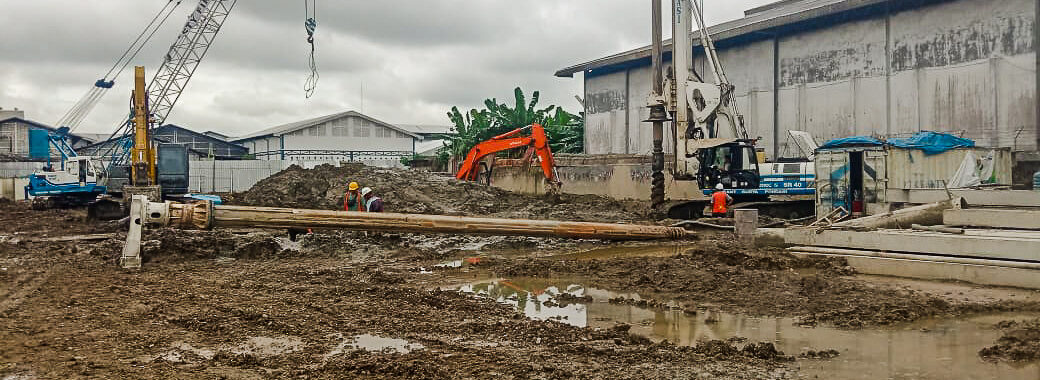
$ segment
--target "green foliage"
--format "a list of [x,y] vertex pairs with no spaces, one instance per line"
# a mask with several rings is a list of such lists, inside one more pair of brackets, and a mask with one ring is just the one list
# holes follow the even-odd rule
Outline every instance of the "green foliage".
[[534,90],[528,102],[521,88],[517,87],[514,91],[514,104],[499,103],[495,98],[484,100],[485,109],[472,109],[465,114],[461,113],[457,107],[453,107],[447,115],[453,124],[452,130],[454,134],[444,136],[445,145],[439,152],[440,159],[445,162],[452,157],[463,157],[478,143],[509,131],[536,123],[540,124],[544,127],[549,138],[551,150],[555,153],[583,153],[584,121],[581,115],[572,114],[554,105],[539,109],[537,104],[541,94]]
[[407,167],[411,167],[411,163],[415,160],[421,159],[423,157],[418,154],[412,154],[414,155],[400,157],[399,160],[402,164],[403,165]]

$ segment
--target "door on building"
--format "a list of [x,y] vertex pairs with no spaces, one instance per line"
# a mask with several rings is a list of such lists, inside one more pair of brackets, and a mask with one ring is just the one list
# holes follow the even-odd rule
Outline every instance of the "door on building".
[[846,204],[850,205],[850,211],[854,217],[863,216],[864,212],[864,151],[849,151],[849,185],[847,195]]

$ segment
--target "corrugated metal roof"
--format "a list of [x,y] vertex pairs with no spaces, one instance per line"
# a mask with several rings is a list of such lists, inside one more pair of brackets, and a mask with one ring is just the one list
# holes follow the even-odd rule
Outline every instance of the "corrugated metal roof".
[[415,124],[395,124],[399,127],[417,134],[441,134],[450,133],[452,126],[450,125],[437,125]]
[[235,138],[231,141],[236,142],[269,136],[278,136],[301,129],[344,117],[351,116],[358,117],[388,128],[407,134],[418,139],[422,138],[417,134],[399,127],[373,118],[355,111],[346,111],[338,113],[332,114],[304,120],[280,125],[266,129],[247,135]]
[[[716,42],[763,31],[787,25],[832,15],[886,2],[890,0],[803,0],[801,1],[781,1],[749,11],[745,17],[709,27],[708,31]],[[559,77],[571,77],[575,73],[619,64],[640,59],[649,59],[651,46],[647,45],[643,47],[561,69],[554,74]],[[672,40],[663,41],[663,52],[670,52],[672,48]],[[700,45],[698,32],[692,32],[690,36],[694,41],[695,47]]]

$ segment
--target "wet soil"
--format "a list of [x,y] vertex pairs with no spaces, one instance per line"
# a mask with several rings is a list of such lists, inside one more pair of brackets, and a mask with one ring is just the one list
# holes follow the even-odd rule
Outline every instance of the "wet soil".
[[[578,327],[556,320],[535,320],[500,302],[431,286],[473,271],[509,276],[527,275],[548,278],[570,273],[594,278],[603,288],[644,293],[652,301],[659,291],[677,295],[684,309],[718,308],[754,314],[799,317],[804,324],[822,323],[846,327],[874,326],[966,311],[1029,310],[1029,302],[962,302],[853,277],[840,260],[798,259],[770,249],[745,249],[726,243],[725,238],[707,238],[682,248],[651,249],[653,257],[627,257],[623,251],[640,251],[640,244],[561,239],[320,231],[290,242],[284,231],[251,229],[206,231],[147,230],[144,236],[144,268],[127,272],[114,265],[125,237],[121,225],[88,223],[82,210],[31,211],[26,203],[0,203],[0,375],[46,378],[106,377],[253,378],[490,378],[790,378],[798,375],[789,360],[800,352],[782,353],[768,342],[702,342],[680,346],[664,341],[652,341],[623,327]],[[438,193],[433,188],[393,188],[395,175],[361,167],[356,173],[388,177],[386,190],[405,202],[395,205],[403,210],[502,216],[642,220],[648,215],[628,212],[624,203],[589,198],[558,208],[549,201],[481,187],[451,197],[445,192],[426,203],[417,197]],[[241,198],[268,205],[303,206],[305,184],[317,172],[289,168],[300,182],[268,197],[246,194]],[[42,241],[38,238],[110,232],[111,237],[100,241]],[[324,206],[336,206],[340,187],[351,177],[325,189]],[[605,260],[578,260],[575,251],[607,251]],[[330,179],[352,169],[325,167]],[[558,303],[580,303],[588,300],[578,296],[562,298]],[[486,201],[494,206],[486,209],[473,206]],[[446,181],[457,189],[471,185]],[[434,267],[447,260],[461,264]],[[365,185],[380,184],[378,177]]]
[[[655,342],[623,330],[573,326],[558,322],[527,319],[506,305],[448,290],[431,289],[416,280],[416,268],[431,258],[515,244],[525,249],[586,244],[552,239],[497,239],[397,234],[338,233],[305,235],[297,242],[288,241],[280,231],[238,230],[189,232],[160,229],[145,233],[145,266],[139,271],[125,271],[112,264],[121,247],[122,233],[101,242],[35,242],[29,239],[0,242],[0,375],[33,378],[105,377],[110,378],[283,378],[287,377],[368,378],[791,378],[786,358],[763,356],[760,351],[725,350],[721,354],[701,346],[687,347]],[[54,236],[97,231],[76,211],[60,210],[30,215],[26,204],[5,204],[0,220],[4,236]],[[371,342],[392,342],[383,348]]]
[[383,199],[386,212],[455,215],[473,215],[499,217],[609,222],[621,222],[652,219],[648,201],[620,201],[601,196],[563,194],[555,197],[520,194],[467,181],[461,181],[423,171],[378,168],[357,164],[346,164],[339,167],[325,164],[308,170],[295,165],[261,181],[248,191],[232,198],[232,203],[256,206],[341,210],[347,185],[354,180],[364,187],[371,187],[375,193]]
[[1040,318],[1028,321],[1001,321],[996,327],[1003,330],[1003,334],[993,346],[987,347],[979,351],[979,355],[985,359],[995,361],[1003,360],[1008,361],[1035,361],[1040,360]]
[[[778,249],[764,248],[746,248],[726,239],[708,239],[696,247],[671,257],[635,257],[600,260],[559,260],[543,258],[528,258],[495,260],[487,263],[498,275],[531,277],[582,276],[590,278],[591,286],[637,291],[648,295],[664,293],[681,303],[682,310],[693,310],[704,307],[720,307],[725,310],[753,315],[799,317],[799,325],[812,326],[822,323],[844,328],[857,328],[888,325],[937,316],[948,316],[985,311],[1040,310],[1040,303],[1033,301],[960,302],[926,292],[889,286],[852,277],[853,271],[839,258],[800,258]],[[643,299],[636,302],[652,306],[658,301]],[[614,300],[619,303],[634,302],[629,300]]]

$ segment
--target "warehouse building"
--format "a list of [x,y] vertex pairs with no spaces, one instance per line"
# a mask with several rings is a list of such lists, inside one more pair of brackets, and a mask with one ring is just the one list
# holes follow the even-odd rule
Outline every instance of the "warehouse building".
[[[183,144],[188,148],[189,156],[192,160],[210,159],[223,160],[239,160],[248,158],[248,150],[243,146],[229,142],[173,124],[167,124],[153,129],[151,133],[153,141],[157,144],[166,143]],[[88,156],[106,156],[117,152],[116,145],[127,142],[121,137],[108,139],[89,145],[75,148],[78,154]]]
[[[45,139],[31,142],[29,131],[34,130],[56,131],[55,127],[25,118],[24,111],[18,109],[8,110],[0,108],[0,155],[6,160],[30,160],[30,150],[35,151],[42,149],[44,158],[50,142]],[[93,140],[77,134],[70,134],[68,140],[71,147],[77,148],[91,144]],[[30,145],[38,144],[42,146],[30,149]],[[57,152],[52,149],[51,154],[57,157]]]
[[423,140],[421,136],[408,130],[354,111],[347,111],[280,125],[238,138],[231,141],[247,148],[253,157],[264,160],[323,161],[321,162],[355,161],[378,166],[400,166],[401,157],[410,157],[414,154],[416,142]]
[[[923,130],[944,131],[975,140],[982,146],[1012,147],[1021,163],[1035,159],[1038,146],[1036,57],[1034,44],[1036,0],[785,0],[746,11],[743,18],[710,27],[728,76],[735,86],[740,113],[744,115],[749,131],[771,159],[798,155],[796,146],[786,139],[788,130],[808,131],[819,141],[854,135],[903,136]],[[647,46],[560,69],[555,75],[566,78],[583,72],[585,92],[586,148],[588,154],[647,154],[651,149],[651,129],[645,104],[650,88],[650,50]],[[699,73],[706,73],[706,61],[695,37],[694,63]],[[665,41],[665,66],[670,63],[671,42]],[[673,151],[670,130],[666,134],[666,151]]]

